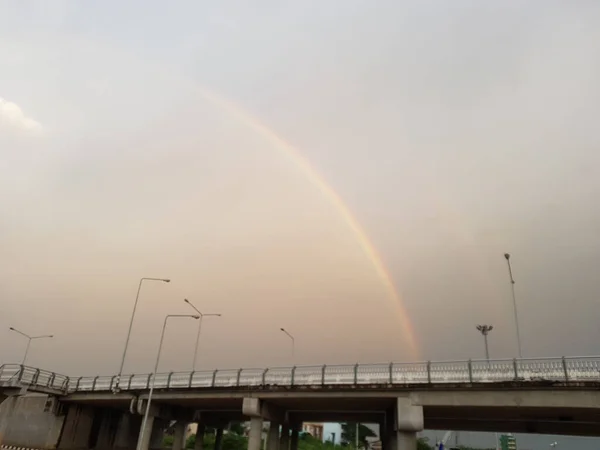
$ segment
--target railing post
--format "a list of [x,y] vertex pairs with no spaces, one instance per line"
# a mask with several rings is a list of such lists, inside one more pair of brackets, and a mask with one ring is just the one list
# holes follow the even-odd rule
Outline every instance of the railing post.
[[48,380],[48,382],[47,386],[49,387],[53,387],[55,378],[55,374],[56,373],[52,372]]
[[389,384],[393,384],[393,362],[390,362],[389,367]]
[[77,380],[76,386],[75,388],[76,393],[79,389],[81,378],[80,376]]
[[94,379],[92,387],[92,391],[95,391],[96,382],[97,382],[98,377],[97,375]]
[[567,366],[566,359],[563,355],[562,360],[562,365],[566,382],[570,381],[569,380],[568,368]]
[[354,366],[354,383],[352,384],[357,385],[358,383],[358,371],[359,365],[357,362]]
[[430,384],[432,383],[431,368],[431,361],[427,361],[427,376],[428,384]]
[[472,362],[470,358],[468,361],[468,366],[469,382],[471,383],[473,382],[472,369]]
[[290,386],[294,387],[295,376],[296,366],[293,366],[291,370],[291,379]]
[[169,374],[167,380],[167,389],[171,388],[170,387],[170,383],[173,372],[169,372]]
[[192,386],[192,382],[195,371],[192,371],[190,374],[188,384],[188,388],[191,388]]
[[211,383],[211,387],[215,387],[216,382],[216,378],[218,370],[217,369],[213,371],[212,381]]
[[264,370],[262,374],[262,386],[265,386],[266,384],[266,375],[269,369],[268,368]]
[[150,381],[152,377],[152,374],[153,373],[149,374],[147,378],[146,389],[149,389],[150,383]]
[[325,379],[326,365],[324,365],[322,366],[321,381],[321,385],[324,386],[325,384]]
[[240,387],[241,374],[243,369],[239,368],[237,372],[236,382],[236,386]]
[[518,380],[518,369],[517,360],[515,357],[513,360],[513,364],[514,374],[515,380]]
[[70,378],[67,376],[66,376],[64,381],[63,382],[62,389],[66,391],[68,391],[69,386],[70,382]]
[[134,377],[134,374],[130,375],[128,382],[128,390],[131,390],[131,384]]
[[117,376],[113,376],[111,379],[109,389],[110,390],[112,391],[113,387],[113,383],[116,377]]
[[37,384],[39,376],[40,370],[38,369],[36,369],[32,378],[32,383],[30,384]]
[[20,365],[19,371],[18,373],[17,380],[19,383],[22,379],[24,372],[24,366],[22,365]]

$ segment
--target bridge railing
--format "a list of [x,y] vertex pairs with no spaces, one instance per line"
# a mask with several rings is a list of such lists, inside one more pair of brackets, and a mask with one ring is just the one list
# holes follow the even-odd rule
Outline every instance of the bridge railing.
[[69,377],[53,372],[16,364],[4,364],[0,366],[0,386],[5,387],[15,387],[26,386],[41,387],[61,391],[66,391],[69,385]]
[[[291,387],[302,386],[368,385],[455,384],[484,383],[552,381],[559,382],[600,381],[600,357],[557,358],[449,361],[443,362],[401,363],[280,367],[264,369],[243,369],[185,372],[158,373],[154,384],[156,389],[221,388],[240,387],[281,386]],[[68,382],[68,390],[72,392],[99,391],[110,391],[116,387],[116,376],[111,376],[72,378]],[[122,376],[119,388],[123,390],[140,390],[149,389],[152,383],[152,374]]]

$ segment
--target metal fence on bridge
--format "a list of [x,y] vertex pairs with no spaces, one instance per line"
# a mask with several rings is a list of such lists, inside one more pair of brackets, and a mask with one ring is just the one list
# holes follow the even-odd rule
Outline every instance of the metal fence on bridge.
[[[453,384],[550,381],[559,382],[600,382],[600,357],[564,357],[559,358],[451,361],[441,362],[370,364],[306,366],[260,369],[245,369],[160,373],[156,375],[155,388],[161,389],[218,388],[274,386],[292,387],[297,386],[378,385]],[[117,376],[68,377],[37,369],[15,365],[0,366],[0,386],[8,380],[17,380],[22,383],[51,387],[69,392],[112,391],[117,385]],[[147,390],[152,384],[152,374],[122,375],[119,386],[120,390]]]
[[16,364],[5,364],[0,366],[0,387],[18,387],[27,386],[40,387],[62,391],[67,391],[69,383],[69,377],[53,372]]

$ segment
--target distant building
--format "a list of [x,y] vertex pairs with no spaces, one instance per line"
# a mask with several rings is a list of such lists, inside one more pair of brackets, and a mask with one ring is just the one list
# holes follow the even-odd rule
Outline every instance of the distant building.
[[315,423],[305,422],[302,426],[302,431],[309,434],[315,438],[324,441],[324,423]]
[[499,439],[500,440],[500,444],[501,450],[517,450],[516,438],[511,434],[504,434],[506,435],[501,435]]
[[341,444],[342,428],[340,423],[323,423],[323,442],[331,442],[338,445]]

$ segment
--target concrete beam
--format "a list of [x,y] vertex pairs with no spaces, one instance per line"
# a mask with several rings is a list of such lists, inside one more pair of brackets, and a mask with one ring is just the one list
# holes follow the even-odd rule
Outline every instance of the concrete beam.
[[566,391],[536,390],[522,391],[510,390],[494,390],[480,391],[458,390],[454,391],[442,390],[433,391],[419,391],[412,393],[410,397],[414,405],[431,406],[477,407],[519,407],[554,408],[591,408],[596,409],[600,408],[600,390],[590,391],[580,391],[576,390]]
[[403,397],[397,399],[396,412],[396,421],[397,430],[404,431],[414,431],[412,432],[422,431],[424,427],[424,422],[423,407],[419,405],[415,405],[410,398],[401,398]]
[[285,421],[285,411],[273,404],[257,398],[252,397],[248,397],[243,399],[242,411],[244,415],[251,417],[260,417],[266,420],[281,423]]
[[465,420],[460,418],[452,419],[448,418],[440,419],[433,418],[425,421],[426,429],[451,430],[481,432],[498,432],[515,433],[538,434],[548,434],[578,436],[600,436],[600,424],[596,422],[572,422],[550,421],[526,421],[510,420],[492,421],[483,419],[477,420]]

